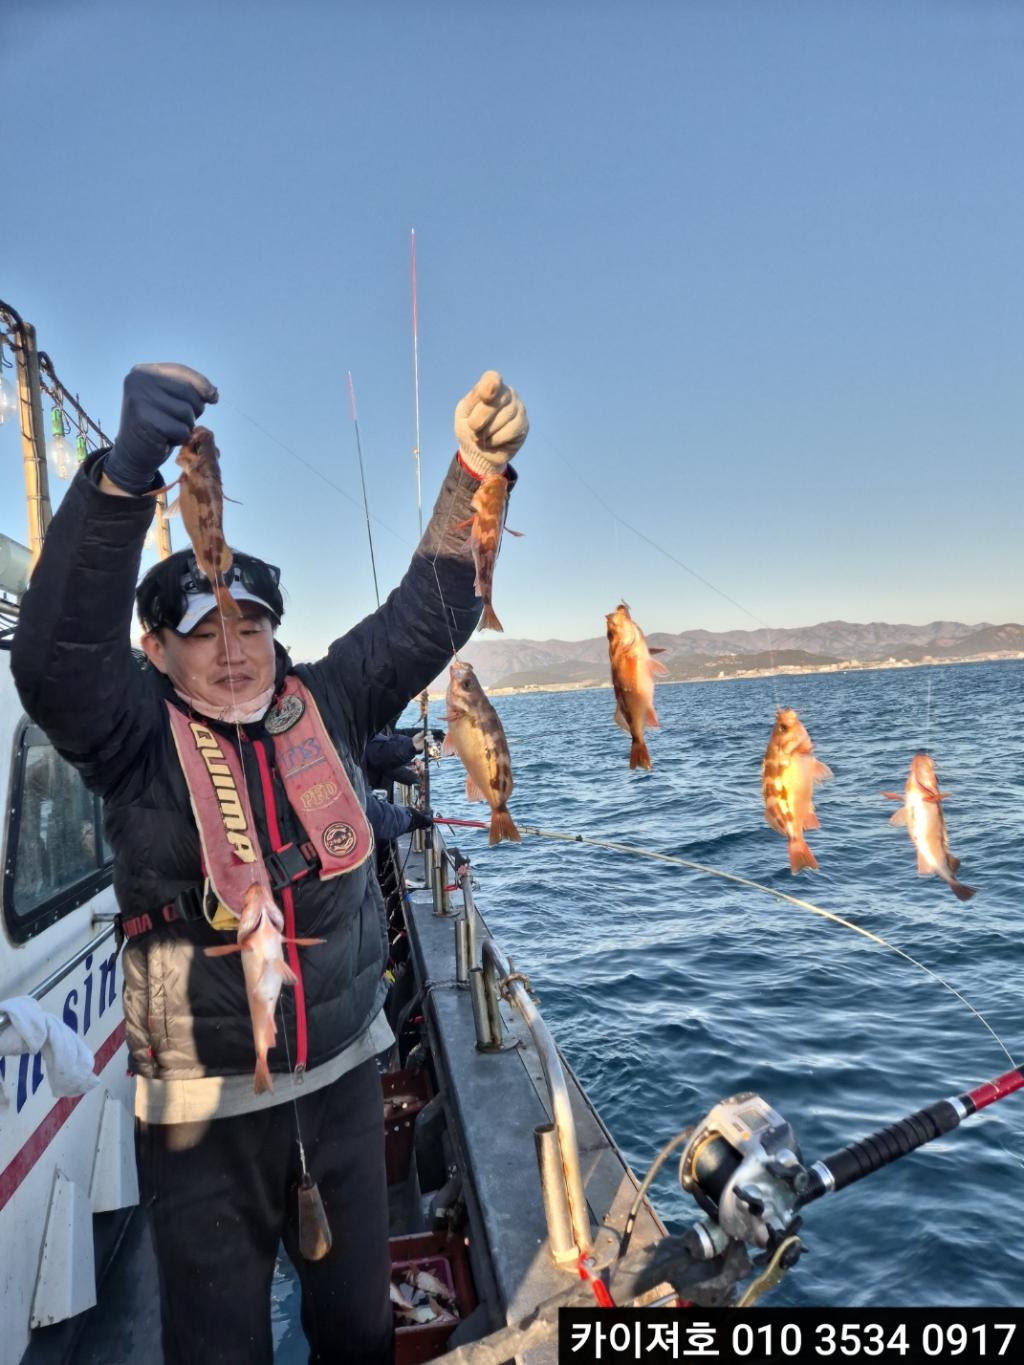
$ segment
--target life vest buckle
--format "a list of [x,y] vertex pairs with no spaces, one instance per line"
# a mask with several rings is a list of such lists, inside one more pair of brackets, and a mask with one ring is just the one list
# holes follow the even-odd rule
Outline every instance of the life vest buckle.
[[264,860],[270,879],[271,889],[276,892],[304,878],[319,868],[319,861],[312,843],[307,842],[301,845],[292,842],[271,853],[266,854]]

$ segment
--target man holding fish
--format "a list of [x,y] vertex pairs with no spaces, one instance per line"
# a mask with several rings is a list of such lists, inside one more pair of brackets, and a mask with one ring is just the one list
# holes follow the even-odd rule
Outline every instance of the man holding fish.
[[[25,709],[101,797],[124,936],[125,1020],[136,1093],[138,1174],[157,1253],[165,1361],[271,1362],[269,1283],[282,1239],[301,1279],[303,1327],[314,1359],[389,1362],[392,1340],[382,1098],[374,1056],[392,1042],[383,1013],[386,937],[360,762],[367,740],[440,672],[480,619],[473,549],[464,527],[482,484],[502,474],[528,434],[525,409],[513,390],[490,370],[455,409],[459,449],[407,574],[382,607],[343,635],[313,664],[295,665],[274,637],[284,609],[275,567],[226,547],[220,522],[216,444],[197,420],[218,394],[206,377],[182,365],[146,365],[128,374],[118,439],[86,460],[54,517],[20,615],[11,664]],[[157,564],[139,584],[137,602],[148,666],[140,671],[130,649],[133,595],[162,463],[180,445],[194,547]],[[325,1218],[307,1218],[318,1190]]]

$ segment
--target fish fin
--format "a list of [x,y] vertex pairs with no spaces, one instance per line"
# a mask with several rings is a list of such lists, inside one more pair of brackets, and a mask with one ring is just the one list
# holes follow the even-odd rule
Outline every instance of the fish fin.
[[245,505],[242,501],[230,497],[222,491],[222,499],[235,505]]
[[266,1092],[273,1092],[273,1086],[266,1056],[258,1056],[254,1077],[254,1093],[259,1094]]
[[166,494],[179,485],[182,481],[183,475],[179,475],[174,481],[158,489],[149,490],[142,496],[155,497],[162,493]]
[[224,956],[232,953],[241,951],[241,946],[237,942],[233,943],[206,947],[204,950],[205,955],[212,957]]
[[648,647],[648,653],[652,655],[665,653],[667,651],[666,647]]
[[451,736],[451,731],[446,733],[442,746],[442,754],[447,755],[455,755],[457,751]]
[[960,901],[966,901],[972,898],[976,893],[976,888],[964,884],[956,880],[949,881],[949,884],[951,889]]
[[479,629],[491,629],[503,633],[503,627],[493,608],[489,602],[485,603],[483,612],[479,626]]
[[950,854],[947,859],[950,870],[953,874],[956,874],[961,864],[961,860]]
[[466,796],[468,801],[473,802],[483,802],[487,801],[487,796],[481,789],[472,776],[467,771],[466,784]]
[[669,671],[667,667],[658,660],[650,659],[648,662],[648,668],[651,676],[668,675]]
[[288,964],[283,959],[275,962],[273,968],[281,977],[284,984],[288,986],[294,986],[297,981],[297,976]]
[[951,796],[951,792],[937,792],[926,795],[925,800],[926,800],[937,804]]
[[804,869],[818,869],[818,864],[806,840],[801,835],[789,839],[789,858],[791,874],[796,875]]
[[629,765],[631,770],[641,767],[648,771],[652,770],[651,765],[650,755],[644,739],[633,739],[630,756]]
[[327,941],[323,938],[283,938],[282,942],[299,946],[318,946]]
[[620,707],[617,707],[613,717],[614,723],[629,734],[629,725]]
[[881,794],[884,798],[898,801],[902,803],[905,799],[903,793],[889,792],[882,792]]
[[890,818],[889,823],[895,826],[905,826],[907,823],[907,811],[905,806],[901,806]]
[[831,779],[834,775],[831,769],[825,764],[819,761],[815,761],[812,770],[812,779],[820,781]]
[[453,525],[452,529],[456,530],[465,528],[472,525],[476,518],[474,516]]
[[491,845],[499,843],[503,838],[513,842],[521,842],[521,837],[515,824],[506,807],[502,806],[492,811],[488,843]]
[[646,722],[647,725],[653,728],[660,728],[660,723],[653,706],[648,708]]
[[820,829],[820,822],[815,810],[811,807],[805,815],[803,821],[803,830],[809,830]]
[[924,876],[932,874],[934,870],[920,851],[917,852],[917,868],[918,874]]
[[241,617],[241,609],[226,586],[219,583],[213,591],[222,614],[229,617]]
[[507,533],[508,534],[518,538],[523,538],[524,533],[516,531],[511,529],[506,526],[503,529],[503,534]]

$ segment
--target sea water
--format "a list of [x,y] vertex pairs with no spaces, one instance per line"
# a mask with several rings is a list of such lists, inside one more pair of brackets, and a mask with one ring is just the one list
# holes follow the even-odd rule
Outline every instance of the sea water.
[[[983,1013],[1018,1062],[1024,1057],[1024,662],[1009,662],[660,685],[655,699],[662,728],[649,734],[653,772],[629,772],[629,738],[612,723],[613,697],[608,689],[494,697],[510,743],[515,785],[509,809],[521,824],[632,844],[714,866],[800,896],[885,938],[941,975]],[[485,832],[457,829],[445,836],[471,857],[489,929],[539,995],[544,1019],[631,1165],[642,1174],[663,1143],[728,1095],[753,1089],[791,1122],[808,1163],[935,1100],[964,1092],[1012,1065],[983,1024],[934,978],[848,929],[753,889],[642,858],[535,838],[488,849]],[[765,1303],[810,1305],[1003,1305],[1024,1303],[1024,1094],[1019,1092],[900,1162],[807,1208],[802,1235],[809,1252]],[[821,828],[808,836],[821,870],[790,876],[785,841],[764,823],[759,766],[780,704],[795,707],[834,778],[816,789]],[[895,808],[880,792],[902,790],[912,753],[927,746],[936,761],[951,847],[977,897],[962,905],[939,879],[919,877],[907,831],[887,823]],[[431,771],[435,813],[486,820],[487,808],[466,803],[462,765],[450,757]],[[671,1230],[679,1231],[699,1213],[675,1181],[671,1160],[655,1182],[651,1197]],[[443,725],[443,703],[431,705],[431,724]]]

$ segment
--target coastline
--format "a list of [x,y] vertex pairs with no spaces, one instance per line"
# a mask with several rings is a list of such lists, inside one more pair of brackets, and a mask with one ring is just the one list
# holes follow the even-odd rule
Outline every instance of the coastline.
[[[723,670],[713,677],[662,679],[657,682],[658,688],[674,685],[699,685],[747,679],[869,671],[901,670],[1024,660],[1024,652],[997,651],[958,658],[938,658],[931,656],[916,661],[894,659],[866,661],[854,660],[818,665],[781,665],[777,667],[727,672]],[[486,688],[488,697],[600,690],[611,690],[610,678],[602,681],[590,680],[581,682],[529,684],[514,687]],[[428,695],[431,700],[444,699],[445,690],[430,690]]]

